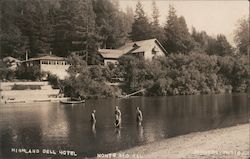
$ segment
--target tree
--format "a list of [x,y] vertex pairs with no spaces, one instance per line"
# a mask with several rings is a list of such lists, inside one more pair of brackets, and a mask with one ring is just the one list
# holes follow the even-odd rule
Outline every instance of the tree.
[[143,9],[143,7],[140,1],[139,0],[136,6],[135,14],[134,19],[134,23],[132,25],[132,31],[130,35],[130,37],[133,41],[137,41],[142,40],[153,38],[151,30],[152,32],[151,24],[150,24],[148,19]]
[[94,0],[94,11],[96,15],[96,21],[98,33],[100,37],[100,47],[103,48],[107,48],[112,49],[117,48],[124,44],[128,38],[128,33],[130,30],[131,24],[131,20],[125,13],[120,11],[118,7],[119,7],[119,5],[117,1],[102,0]]
[[97,65],[89,67],[87,67],[86,63],[80,56],[75,54],[71,54],[69,57],[69,62],[72,63],[72,64],[68,70],[68,71],[70,75],[67,79],[63,81],[64,90],[64,94],[71,97],[78,98],[78,97],[85,98],[93,97],[110,96],[114,96],[114,92],[111,87],[107,85],[104,83],[104,79],[105,79],[102,73],[102,67],[101,67]]
[[93,10],[92,2],[88,0],[76,0],[72,1],[64,0],[60,0],[60,7],[57,11],[56,20],[55,31],[54,52],[61,56],[68,56],[70,52],[77,52],[80,54],[85,56],[85,60],[89,63],[93,63],[93,57],[97,55],[98,41],[97,43],[98,38],[95,27],[95,14]]
[[235,29],[235,33],[234,40],[238,49],[241,54],[245,54],[246,55],[248,54],[249,40],[249,18],[247,19],[248,18],[243,18],[239,20],[239,24],[236,30]]
[[152,5],[153,13],[152,11],[153,25],[155,26],[159,26],[159,15],[160,17],[159,13],[159,9],[157,8],[155,0],[153,0]]
[[232,87],[234,92],[245,92],[247,88],[247,84],[249,77],[249,73],[250,73],[248,68],[249,66],[249,62],[247,56],[247,55],[240,55],[236,56],[226,56],[219,58],[218,64],[220,68],[219,74],[225,82],[225,84],[233,86]]
[[221,34],[219,34],[218,36],[217,34],[216,44],[217,42],[216,49],[216,54],[221,56],[228,55],[232,54],[232,47],[228,41],[227,40],[225,36]]
[[194,52],[195,51],[200,52],[204,52],[210,55],[217,55],[221,56],[230,55],[233,53],[233,49],[230,43],[229,43],[224,35],[220,34],[215,38],[208,35],[207,34],[205,31],[198,32],[195,28],[192,28],[192,33],[191,35],[195,42]]
[[1,3],[1,42],[2,40],[1,46],[1,50],[4,54],[13,56],[19,58],[25,57],[25,53],[28,52],[30,57],[35,56],[39,53],[48,53],[51,49],[52,30],[51,19],[54,15],[52,17],[49,10],[55,7],[55,1],[43,1],[35,0],[31,1],[21,0],[14,0],[10,1],[4,0]]
[[179,17],[176,15],[176,11],[174,7],[170,5],[169,7],[169,11],[167,19],[167,21],[164,27],[165,33],[165,40],[166,38],[164,45],[167,51],[168,51],[171,53],[181,52],[186,53],[192,50],[193,46],[194,46],[194,42],[188,30],[184,17]]
[[37,55],[37,53],[47,53],[50,49],[49,40],[49,26],[50,26],[49,22],[47,18],[47,11],[49,3],[45,1],[39,1],[35,0],[30,2],[28,1],[18,1],[19,6],[18,10],[20,11],[20,15],[18,17],[17,21],[17,25],[20,29],[22,33],[22,36],[27,39],[28,43],[27,44],[26,51],[29,51],[29,55],[32,57]]
[[151,26],[152,37],[157,39],[161,42],[159,43],[164,43],[164,29],[160,26],[159,22],[159,18],[160,16],[158,8],[157,8],[155,0],[152,3],[152,10],[153,8],[152,18],[153,20]]
[[0,36],[1,40],[0,47],[1,48],[0,53],[1,51],[0,57],[11,56],[19,58],[22,58],[26,49],[27,47],[28,49],[28,41],[27,37],[23,36],[21,29],[19,28],[17,24],[18,18],[20,16],[20,12],[18,10],[19,6],[18,2],[14,0],[12,1],[2,0],[0,3],[1,8],[0,9],[1,10],[0,17],[0,29]]

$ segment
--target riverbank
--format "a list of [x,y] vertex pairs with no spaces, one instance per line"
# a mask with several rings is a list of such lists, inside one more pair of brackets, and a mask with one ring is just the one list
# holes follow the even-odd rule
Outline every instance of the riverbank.
[[235,159],[235,158],[240,159],[247,159],[249,156],[249,131],[250,129],[249,124],[242,124],[244,125],[239,125],[231,127],[219,129],[212,130],[204,132],[197,132],[177,137],[166,139],[162,141],[156,142],[150,144],[137,147],[116,153],[119,154],[126,154],[130,156],[131,159],[133,155],[138,155],[143,157],[141,158],[154,159],[195,159],[199,158],[200,159]]

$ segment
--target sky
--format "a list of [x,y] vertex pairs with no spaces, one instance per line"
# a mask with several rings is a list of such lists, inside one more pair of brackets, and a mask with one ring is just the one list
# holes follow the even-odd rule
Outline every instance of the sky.
[[[225,1],[219,0],[206,1],[200,0],[156,0],[156,4],[159,10],[160,14],[160,18],[159,18],[161,25],[164,25],[168,13],[168,9],[170,4],[174,6],[176,10],[177,16],[184,16],[185,19],[190,31],[193,25],[198,31],[205,30],[210,36],[215,36],[218,34],[224,34],[227,38],[230,43],[234,45],[233,41],[233,37],[235,29],[237,28],[238,20],[243,17],[247,17],[249,14],[249,2],[246,0],[229,0]],[[138,0],[119,0],[119,5],[122,10],[125,10],[129,6],[135,9],[136,3],[137,5]],[[151,16],[152,12],[152,0],[139,0],[143,3],[144,10],[149,17]]]

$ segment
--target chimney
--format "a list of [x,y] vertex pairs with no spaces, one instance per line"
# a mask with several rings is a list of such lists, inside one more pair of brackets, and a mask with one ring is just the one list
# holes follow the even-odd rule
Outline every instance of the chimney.
[[49,54],[52,55],[52,51],[51,50]]
[[28,59],[28,52],[27,50],[25,54],[26,56],[26,62]]

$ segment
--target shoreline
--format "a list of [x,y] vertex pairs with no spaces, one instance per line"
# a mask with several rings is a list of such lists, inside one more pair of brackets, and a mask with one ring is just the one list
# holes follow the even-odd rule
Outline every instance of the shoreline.
[[[192,133],[158,141],[144,145],[136,147],[122,151],[117,152],[116,155],[124,154],[130,157],[128,158],[143,159],[198,159],[196,158],[203,159],[248,159],[250,156],[250,142],[250,126],[247,122],[247,124],[238,125],[230,127],[222,128],[201,132],[194,132]],[[119,158],[124,158],[123,156]]]

